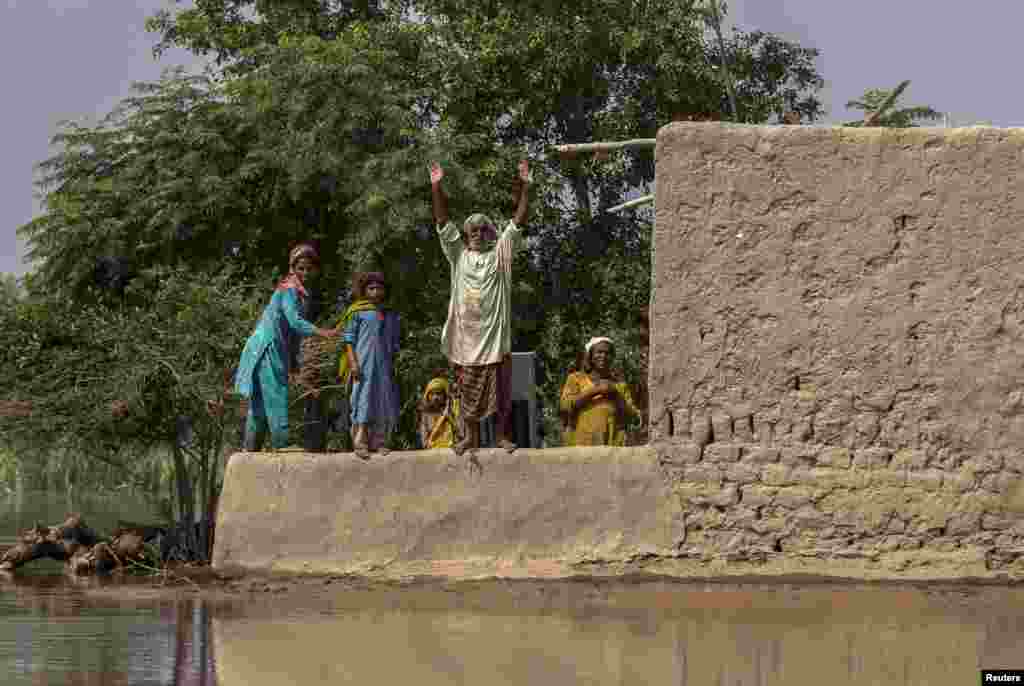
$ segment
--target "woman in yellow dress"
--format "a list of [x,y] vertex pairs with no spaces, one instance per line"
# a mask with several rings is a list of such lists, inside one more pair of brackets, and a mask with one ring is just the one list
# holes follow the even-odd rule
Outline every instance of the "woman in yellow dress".
[[457,437],[458,417],[458,404],[450,392],[448,381],[440,376],[429,381],[419,405],[419,414],[418,431],[422,449],[450,448],[454,445]]
[[586,344],[582,371],[571,372],[562,389],[560,407],[565,423],[565,444],[571,446],[608,445],[613,446],[625,446],[626,428],[627,420],[640,418],[641,414],[633,401],[628,387],[620,373],[610,370],[615,348],[611,339],[604,337],[593,338]]

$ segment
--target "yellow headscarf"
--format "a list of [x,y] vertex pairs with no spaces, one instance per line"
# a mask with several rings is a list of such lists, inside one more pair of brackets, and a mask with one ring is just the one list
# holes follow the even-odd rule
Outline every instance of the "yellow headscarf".
[[[361,299],[353,302],[339,320],[336,329],[343,332],[355,314],[359,312],[375,310],[378,307],[370,301],[365,299]],[[342,386],[347,385],[350,374],[348,355],[345,352],[345,345],[343,341],[339,347],[340,356],[339,367],[339,375]]]
[[449,382],[444,377],[438,377],[431,380],[428,384],[423,395],[423,401],[425,402],[430,393],[434,391],[443,391],[447,396],[449,393]]
[[445,393],[447,401],[442,415],[431,430],[428,445],[432,444],[439,439],[445,428],[445,419],[449,420],[452,432],[456,433],[458,429],[457,419],[458,415],[458,400],[453,398],[450,392],[449,382],[444,377],[438,377],[431,380],[424,391],[421,403],[425,404],[430,393],[434,391],[441,391]]

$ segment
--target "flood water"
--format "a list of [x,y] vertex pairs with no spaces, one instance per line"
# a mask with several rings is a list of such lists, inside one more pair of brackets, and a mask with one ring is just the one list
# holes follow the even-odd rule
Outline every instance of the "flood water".
[[732,685],[977,684],[980,669],[1024,668],[1024,588],[932,586],[901,587],[804,584],[749,585],[635,580],[615,581],[423,583],[400,586],[320,580],[290,587],[273,581],[250,588],[243,579],[234,596],[215,601],[185,594],[174,600],[140,592],[139,582],[72,580],[59,575],[28,574],[0,580],[0,685],[74,684],[103,685],[140,684],[248,686],[291,684],[510,684],[627,684]]

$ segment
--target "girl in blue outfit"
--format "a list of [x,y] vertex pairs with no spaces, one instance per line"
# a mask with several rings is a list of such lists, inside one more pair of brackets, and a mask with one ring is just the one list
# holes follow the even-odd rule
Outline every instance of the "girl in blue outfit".
[[249,400],[243,447],[247,451],[261,450],[265,433],[269,427],[272,448],[276,450],[288,445],[288,394],[289,372],[297,370],[300,338],[312,335],[329,338],[337,337],[340,332],[315,327],[303,317],[308,296],[305,284],[319,270],[319,259],[316,251],[310,244],[300,244],[291,251],[289,262],[290,274],[279,283],[256,328],[249,338],[242,353],[235,381],[236,391]]
[[356,455],[367,460],[371,451],[390,452],[385,443],[397,424],[399,413],[399,396],[394,369],[394,358],[399,349],[400,317],[382,305],[386,288],[383,274],[379,272],[362,272],[357,275],[353,287],[353,302],[339,322],[344,350],[340,367],[341,384],[346,385],[350,376],[352,380],[350,399],[352,435]]

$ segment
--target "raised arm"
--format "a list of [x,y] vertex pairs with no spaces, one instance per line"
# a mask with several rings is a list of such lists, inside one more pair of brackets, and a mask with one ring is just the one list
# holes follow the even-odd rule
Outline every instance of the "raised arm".
[[437,231],[445,257],[453,267],[457,262],[463,248],[461,232],[450,220],[448,213],[447,197],[440,185],[444,174],[439,164],[435,162],[431,168],[431,181],[434,215]]
[[443,226],[448,223],[449,219],[447,197],[441,185],[444,173],[439,163],[434,162],[431,167],[430,172],[431,186],[433,202],[433,210],[435,221],[438,226]]

